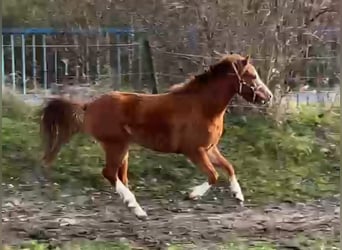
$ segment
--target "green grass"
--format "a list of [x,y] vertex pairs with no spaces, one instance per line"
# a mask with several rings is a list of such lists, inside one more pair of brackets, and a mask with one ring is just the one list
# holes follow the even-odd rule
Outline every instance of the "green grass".
[[[277,126],[271,119],[263,116],[253,115],[246,117],[229,116],[227,120],[225,133],[221,140],[220,145],[222,151],[234,165],[247,199],[254,203],[264,203],[288,200],[299,201],[328,197],[334,194],[338,194],[339,176],[339,114],[329,113],[320,118],[317,109],[310,107],[302,107],[296,112],[292,112],[281,126]],[[2,122],[3,155],[2,162],[4,181],[13,184],[32,180],[32,173],[39,173],[40,167],[39,161],[41,152],[38,125],[34,118],[35,110],[29,108],[11,97],[3,101],[4,111]],[[135,189],[147,189],[147,193],[159,196],[177,194],[206,179],[198,168],[188,163],[184,157],[178,155],[160,154],[135,146],[130,150],[129,169],[130,185]],[[93,187],[98,188],[108,184],[101,175],[101,170],[104,164],[103,153],[98,144],[94,143],[89,137],[78,135],[69,144],[64,146],[58,158],[53,167],[54,181],[62,185],[69,185]],[[221,181],[228,181],[221,173]]]

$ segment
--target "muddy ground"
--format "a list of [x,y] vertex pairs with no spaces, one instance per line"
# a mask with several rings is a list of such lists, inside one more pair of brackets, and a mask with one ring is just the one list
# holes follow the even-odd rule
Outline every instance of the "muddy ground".
[[6,186],[2,210],[4,244],[17,245],[26,240],[36,240],[47,241],[56,246],[66,241],[82,239],[113,241],[127,241],[133,246],[150,249],[164,249],[167,245],[180,243],[196,245],[196,249],[215,249],[216,244],[232,240],[236,237],[248,239],[250,241],[257,240],[273,241],[282,248],[291,249],[304,249],[294,240],[300,235],[309,239],[328,238],[338,238],[339,232],[339,202],[336,197],[329,200],[312,202],[307,204],[301,203],[294,204],[292,203],[276,204],[265,206],[252,206],[247,204],[245,208],[236,207],[233,203],[215,199],[192,201],[179,199],[175,200],[143,198],[138,196],[138,200],[149,215],[148,221],[140,221],[133,216],[120,201],[118,196],[108,191],[97,192],[93,189],[72,195],[60,193],[58,199],[52,199],[37,194],[37,189],[32,186],[21,187],[20,191],[10,186]]

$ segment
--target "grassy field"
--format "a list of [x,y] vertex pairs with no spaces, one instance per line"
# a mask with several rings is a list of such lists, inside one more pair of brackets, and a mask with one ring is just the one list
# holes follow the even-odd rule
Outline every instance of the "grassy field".
[[[220,147],[222,151],[234,165],[247,199],[253,198],[253,202],[264,203],[275,201],[316,199],[338,193],[339,175],[339,136],[338,132],[339,114],[329,113],[319,118],[317,109],[303,106],[298,112],[292,112],[281,126],[277,126],[269,117],[257,115],[228,117],[226,125],[226,131],[220,142]],[[9,97],[3,100],[2,134],[3,142],[3,156],[2,161],[4,182],[15,184],[20,182],[31,181],[34,173],[39,173],[41,167],[39,159],[41,154],[39,128],[35,114],[36,110],[26,106],[14,98]],[[184,191],[205,178],[198,168],[188,163],[184,157],[177,155],[158,154],[134,145],[130,151],[129,168],[130,185],[134,188],[138,187],[143,190],[148,185],[150,194],[159,195],[171,192]],[[94,143],[89,137],[77,135],[69,144],[65,145],[53,167],[53,180],[62,185],[73,186],[100,187],[106,183],[101,174],[101,170],[104,164],[103,153],[98,144]],[[221,174],[221,180],[225,180],[225,176]]]
[[[225,125],[226,131],[220,143],[222,151],[234,165],[248,203],[261,204],[286,201],[294,202],[299,201],[303,202],[332,196],[339,193],[339,128],[340,114],[332,112],[325,113],[322,117],[316,107],[303,106],[298,110],[289,114],[281,125],[277,125],[270,117],[258,115],[238,116],[229,116]],[[41,168],[39,159],[41,154],[39,134],[39,127],[37,121],[37,110],[27,106],[13,96],[7,94],[2,101],[3,107],[2,128],[3,152],[2,163],[3,177],[4,183],[15,185],[22,183],[31,183],[40,174]],[[129,166],[130,185],[137,194],[142,193],[159,198],[177,196],[184,196],[184,192],[194,185],[203,181],[205,177],[198,168],[188,163],[184,157],[177,155],[158,154],[134,145],[130,151]],[[102,188],[109,185],[101,175],[101,170],[104,163],[102,149],[90,138],[79,134],[67,145],[65,145],[53,167],[53,181],[58,183],[60,188],[78,192],[80,187]],[[130,245],[119,243],[84,242],[65,245],[62,249],[137,249]],[[265,250],[280,249],[271,243],[258,242],[251,246],[239,241],[227,244],[220,243],[219,249],[261,249]],[[336,249],[328,242],[311,240],[310,249]],[[21,249],[39,250],[54,249],[43,244],[34,242],[26,245]],[[168,250],[191,249],[191,246],[170,245]],[[228,181],[222,172],[220,176],[221,184]],[[215,194],[219,199],[223,199],[219,193]],[[6,247],[11,250],[16,248]]]

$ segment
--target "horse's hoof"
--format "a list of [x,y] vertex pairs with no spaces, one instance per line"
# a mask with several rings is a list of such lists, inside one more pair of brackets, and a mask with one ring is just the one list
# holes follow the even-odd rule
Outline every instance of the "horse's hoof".
[[184,200],[188,200],[192,201],[197,200],[201,197],[197,196],[195,196],[190,193],[188,193],[184,195]]
[[232,192],[232,197],[236,199],[234,200],[238,201],[236,202],[240,204],[241,202],[243,205],[244,199],[244,197],[242,193],[238,193],[234,192],[233,194]]
[[230,187],[232,196],[239,202],[244,202],[244,197],[239,184],[236,179],[234,179],[231,181],[231,185]]
[[136,216],[139,220],[144,221],[146,221],[148,217],[147,214],[143,215],[144,214],[138,215],[136,213]]
[[238,206],[242,208],[244,208],[244,202],[243,195],[241,200],[241,196],[238,196],[237,193],[233,193],[232,196],[235,200]]
[[187,198],[187,199],[195,201],[200,199],[200,196],[198,195],[194,195],[191,193],[190,193],[186,196]]
[[146,212],[140,208],[135,208],[134,211],[134,213],[139,220],[143,220],[143,221],[147,220],[147,216],[148,217]]
[[209,190],[211,186],[208,182],[205,182],[192,188],[191,192],[189,194],[189,199],[193,200],[197,200],[206,194]]

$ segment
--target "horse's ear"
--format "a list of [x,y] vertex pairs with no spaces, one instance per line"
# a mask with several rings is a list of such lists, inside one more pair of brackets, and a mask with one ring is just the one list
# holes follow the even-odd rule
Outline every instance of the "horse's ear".
[[243,66],[244,66],[248,64],[250,60],[250,56],[248,54],[243,60],[243,62],[242,60]]

